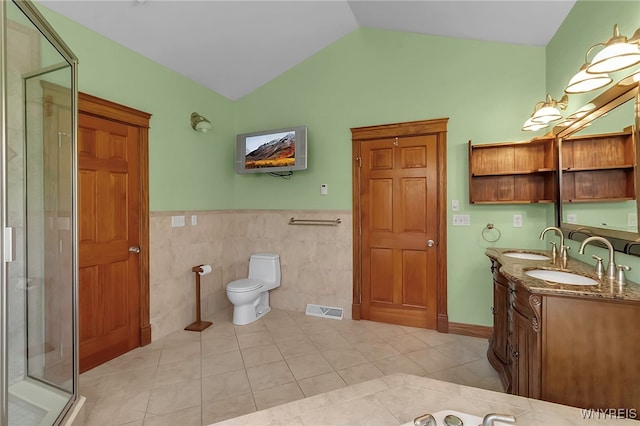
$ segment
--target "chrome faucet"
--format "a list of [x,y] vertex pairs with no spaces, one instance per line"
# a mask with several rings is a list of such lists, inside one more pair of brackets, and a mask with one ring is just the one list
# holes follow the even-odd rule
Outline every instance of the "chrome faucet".
[[491,413],[486,415],[483,419],[482,426],[492,426],[496,424],[494,422],[498,421],[503,423],[516,424],[516,417],[512,415],[499,414],[495,413]]
[[[564,239],[564,235],[561,229],[551,226],[543,229],[541,232],[539,239],[544,240],[545,235],[547,231],[553,230],[559,235],[560,239],[560,256],[565,266],[566,265],[568,254],[567,252],[569,248],[565,246]],[[553,254],[556,250],[552,250],[552,253],[553,260],[555,263],[555,256]],[[552,243],[553,249],[555,249],[555,243]]]
[[584,249],[586,245],[593,241],[598,241],[602,242],[606,246],[609,251],[609,258],[606,272],[606,276],[608,279],[615,280],[616,278],[616,266],[614,256],[615,251],[611,243],[606,239],[602,237],[598,236],[592,236],[585,239],[582,243],[579,250],[579,254],[584,254]]

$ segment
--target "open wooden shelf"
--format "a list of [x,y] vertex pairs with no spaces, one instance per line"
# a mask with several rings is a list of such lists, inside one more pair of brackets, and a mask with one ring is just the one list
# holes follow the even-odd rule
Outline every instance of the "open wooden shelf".
[[636,149],[631,127],[621,132],[571,137],[562,141],[562,188],[563,198],[572,202],[615,201],[633,200],[636,196]]
[[519,204],[549,202],[555,198],[556,184],[554,138],[548,137],[535,139],[528,141],[497,143],[474,145],[469,140],[469,172],[470,204]]

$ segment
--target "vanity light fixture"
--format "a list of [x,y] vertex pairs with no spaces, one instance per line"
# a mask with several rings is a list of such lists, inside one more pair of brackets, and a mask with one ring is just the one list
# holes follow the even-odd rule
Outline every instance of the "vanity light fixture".
[[565,110],[568,104],[568,97],[566,94],[558,101],[555,100],[548,94],[546,100],[539,109],[536,110],[531,118],[531,122],[539,124],[547,124],[562,119],[562,114],[560,113],[560,109]]
[[534,107],[534,111],[530,118],[526,120],[522,127],[522,131],[536,131],[547,127],[550,125],[547,123],[537,123],[532,120],[533,117],[539,109],[543,107],[545,103],[541,101],[537,103]]
[[199,132],[205,133],[209,129],[212,127],[212,123],[207,119],[196,112],[191,113],[191,125],[193,129]]
[[522,131],[536,131],[547,127],[549,126],[548,122],[547,124],[537,123],[533,122],[531,118],[530,118],[523,124]]
[[640,29],[638,29],[630,39],[620,35],[618,25],[614,24],[613,36],[605,44],[605,48],[598,52],[589,66],[587,67],[586,72],[592,74],[608,73],[618,71],[640,63]]
[[627,86],[631,85],[636,84],[640,81],[640,71],[637,72],[627,77],[622,80],[618,83],[618,85],[623,86]]
[[585,116],[588,112],[592,111],[595,107],[596,106],[592,103],[588,103],[567,117],[567,120],[573,120],[581,118]]
[[585,54],[585,62],[581,67],[578,73],[571,78],[567,87],[564,91],[569,94],[586,93],[600,88],[610,84],[613,80],[607,73],[588,73],[587,69],[590,65],[588,59],[589,53],[596,47],[604,44],[599,42],[598,44],[591,46]]

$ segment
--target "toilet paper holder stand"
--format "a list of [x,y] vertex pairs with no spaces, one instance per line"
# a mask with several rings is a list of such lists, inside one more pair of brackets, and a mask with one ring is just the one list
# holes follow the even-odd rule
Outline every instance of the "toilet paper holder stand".
[[195,274],[196,280],[196,321],[188,325],[184,330],[192,331],[196,331],[200,332],[204,330],[208,327],[212,325],[212,322],[206,321],[201,321],[201,306],[200,283],[200,277],[202,272],[204,271],[202,267],[206,265],[197,265],[192,268],[192,272],[196,273]]

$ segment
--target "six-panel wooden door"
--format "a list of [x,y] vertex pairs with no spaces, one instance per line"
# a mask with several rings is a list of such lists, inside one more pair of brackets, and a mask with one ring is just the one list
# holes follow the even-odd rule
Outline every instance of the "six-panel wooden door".
[[366,319],[427,328],[436,328],[437,316],[436,284],[437,274],[436,254],[437,236],[437,135],[423,135],[375,140],[362,143],[361,186],[362,232],[362,317]]
[[137,127],[87,114],[79,113],[78,147],[79,269],[79,308],[80,371],[84,371],[126,352],[140,345],[140,310],[139,259],[138,254],[128,249],[139,246],[139,219],[138,215],[139,191],[139,132]]

